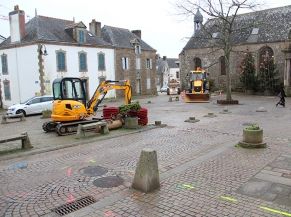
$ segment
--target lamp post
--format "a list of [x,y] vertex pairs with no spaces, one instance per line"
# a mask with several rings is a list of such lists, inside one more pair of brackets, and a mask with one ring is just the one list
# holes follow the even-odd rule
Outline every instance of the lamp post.
[[37,48],[38,54],[38,59],[39,73],[40,89],[40,93],[41,95],[45,95],[45,91],[44,78],[44,66],[43,61],[44,63],[43,56],[47,56],[48,54],[46,48],[47,47],[43,44],[38,44],[38,50]]

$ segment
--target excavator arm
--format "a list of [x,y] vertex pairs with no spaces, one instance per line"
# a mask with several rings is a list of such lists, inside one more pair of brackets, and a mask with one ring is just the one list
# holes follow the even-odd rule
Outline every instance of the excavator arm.
[[132,94],[131,90],[131,86],[128,80],[124,80],[116,81],[107,80],[100,83],[100,84],[95,91],[94,95],[92,97],[89,101],[87,105],[87,111],[88,115],[94,114],[98,109],[98,107],[101,103],[105,97],[108,91],[111,90],[115,89],[116,90],[124,90],[125,99],[125,104],[130,104],[131,102],[131,98]]

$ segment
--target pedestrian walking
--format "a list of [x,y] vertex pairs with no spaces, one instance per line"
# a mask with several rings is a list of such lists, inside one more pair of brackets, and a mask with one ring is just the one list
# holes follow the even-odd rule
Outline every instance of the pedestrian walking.
[[284,89],[284,87],[282,87],[281,86],[280,91],[278,95],[280,99],[278,103],[277,102],[276,107],[279,105],[283,105],[281,106],[285,107],[285,99],[286,95]]

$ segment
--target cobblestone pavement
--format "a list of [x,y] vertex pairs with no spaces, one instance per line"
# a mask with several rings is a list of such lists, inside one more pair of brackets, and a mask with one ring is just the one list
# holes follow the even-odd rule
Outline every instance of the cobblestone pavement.
[[[240,95],[235,96],[242,104],[227,107],[232,112],[228,114],[220,114],[224,107],[214,103],[219,96],[214,96],[212,102],[200,104],[186,104],[182,102],[168,102],[167,95],[151,98],[151,104],[146,104],[147,99],[141,99],[141,104],[149,109],[150,121],[160,120],[168,126],[102,140],[80,142],[73,147],[0,161],[0,216],[57,216],[52,210],[64,204],[75,201],[86,196],[93,196],[97,202],[71,213],[67,216],[275,216],[291,216],[291,204],[285,204],[275,198],[283,195],[278,192],[274,198],[267,198],[258,194],[253,195],[241,190],[256,179],[263,179],[267,177],[260,173],[271,173],[276,177],[269,181],[289,189],[288,182],[291,169],[285,162],[291,157],[291,134],[287,134],[290,127],[290,110],[291,104],[287,98],[287,108],[275,108],[276,99],[272,97],[248,97]],[[143,148],[157,149],[161,182],[161,189],[146,195],[130,188],[136,164],[140,153]],[[44,147],[47,142],[51,146],[59,144],[69,144],[75,141],[73,137],[56,137],[52,134],[42,134],[38,128],[42,121],[34,121],[37,117],[32,117],[24,124],[12,124],[1,128],[1,135],[8,132],[13,125],[18,132],[27,131],[33,135],[32,141]],[[266,149],[251,150],[235,147],[236,143],[241,139],[243,126],[252,123],[257,123],[264,128],[265,141],[269,144]],[[122,178],[123,183],[114,187],[103,188],[95,184],[110,177]],[[189,116],[194,116],[201,121],[195,123],[188,123],[184,122]],[[268,112],[255,112],[259,106],[264,106]],[[203,117],[210,112],[216,113],[217,117]],[[30,128],[22,129],[30,123]],[[279,182],[288,180],[285,184]],[[107,182],[114,186],[114,182]],[[290,193],[284,196],[291,197]]]

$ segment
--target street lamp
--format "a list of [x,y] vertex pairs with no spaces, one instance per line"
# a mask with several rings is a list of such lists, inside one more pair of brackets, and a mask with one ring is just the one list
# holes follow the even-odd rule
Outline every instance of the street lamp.
[[48,54],[46,48],[47,47],[43,44],[40,44],[39,47],[39,54],[45,56],[49,55]]

